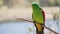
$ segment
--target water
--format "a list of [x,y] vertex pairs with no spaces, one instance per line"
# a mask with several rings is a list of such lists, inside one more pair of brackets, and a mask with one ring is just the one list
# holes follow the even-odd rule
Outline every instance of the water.
[[[7,21],[9,22],[5,22],[1,24],[0,25],[0,34],[36,34],[36,29],[33,23],[28,22],[24,21]],[[56,21],[53,21],[52,19],[50,20],[46,20],[46,21],[45,25],[50,28],[59,33],[60,34],[60,25],[57,29]],[[45,34],[49,33],[52,34],[52,32],[46,29],[44,30]]]
[[33,23],[23,22],[11,22],[13,23],[9,22],[8,23],[4,23],[0,25],[0,34],[36,34],[36,29]]
[[[59,33],[60,34],[60,20],[58,24],[57,21],[58,20],[49,19],[51,20],[46,20],[46,24],[45,25],[55,31]],[[50,33],[51,33],[51,32],[50,31]]]

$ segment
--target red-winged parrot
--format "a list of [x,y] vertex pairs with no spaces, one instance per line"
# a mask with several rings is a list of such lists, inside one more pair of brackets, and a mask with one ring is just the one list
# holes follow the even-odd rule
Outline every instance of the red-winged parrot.
[[45,13],[41,7],[36,3],[38,2],[32,2],[32,11],[33,9],[32,18],[33,22],[37,24],[34,25],[36,26],[37,34],[44,34],[44,27],[40,26],[45,24]]

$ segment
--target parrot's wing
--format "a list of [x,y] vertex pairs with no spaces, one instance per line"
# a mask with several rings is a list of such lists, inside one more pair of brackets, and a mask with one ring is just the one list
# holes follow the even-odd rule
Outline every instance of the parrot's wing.
[[43,11],[42,12],[44,23],[45,21],[45,13],[42,8],[39,9]]
[[45,12],[42,10],[43,18],[45,23]]

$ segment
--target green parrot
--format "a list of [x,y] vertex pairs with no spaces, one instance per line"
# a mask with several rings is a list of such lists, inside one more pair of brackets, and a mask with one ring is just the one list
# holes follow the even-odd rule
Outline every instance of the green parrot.
[[41,7],[40,9],[40,7],[36,2],[32,2],[32,11],[33,9],[32,18],[33,22],[37,24],[35,24],[36,28],[37,34],[44,34],[43,29],[44,31],[44,27],[40,26],[45,24],[45,13]]

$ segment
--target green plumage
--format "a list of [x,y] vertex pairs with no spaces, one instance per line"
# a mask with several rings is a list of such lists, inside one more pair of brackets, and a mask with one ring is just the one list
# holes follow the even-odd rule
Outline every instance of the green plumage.
[[[42,10],[39,5],[35,2],[32,2],[32,9],[33,11],[32,16],[32,20],[35,21],[33,22],[37,24],[34,24],[36,27],[37,34],[44,34],[43,29],[44,31],[44,27],[43,27],[40,25],[44,25],[44,17],[42,11]],[[40,23],[40,24],[39,25],[39,23]]]
[[33,2],[32,5],[33,12],[32,17],[33,20],[41,24],[44,24],[43,13],[42,15],[42,10],[36,2]]

